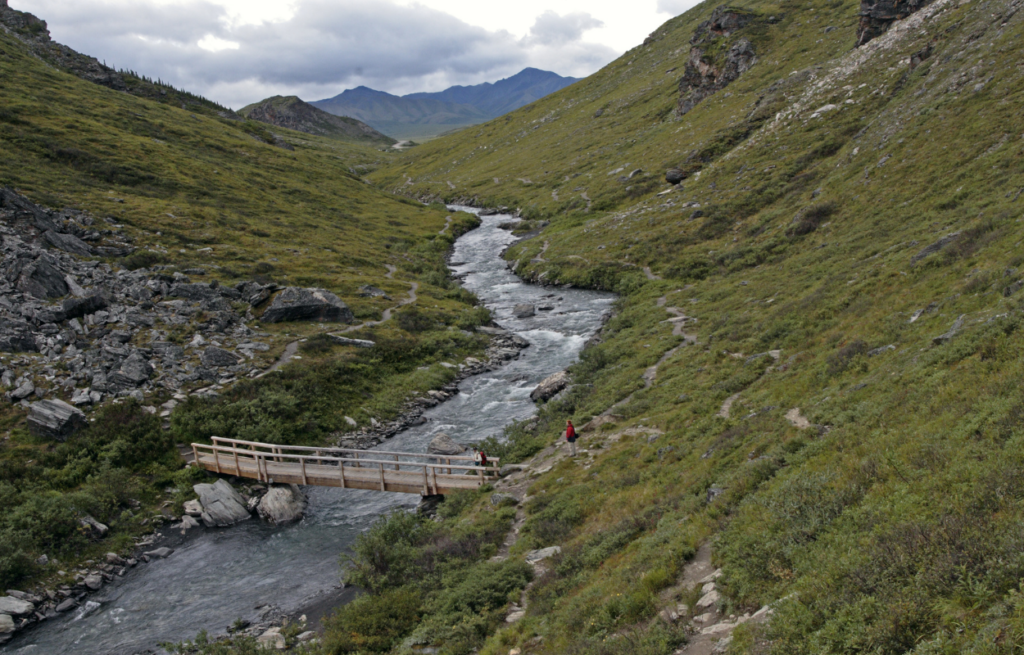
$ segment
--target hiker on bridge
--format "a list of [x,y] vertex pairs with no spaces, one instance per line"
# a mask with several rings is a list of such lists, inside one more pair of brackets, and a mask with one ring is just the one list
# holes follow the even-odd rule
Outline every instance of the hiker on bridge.
[[576,457],[576,448],[575,444],[577,436],[571,420],[567,420],[565,435],[566,440],[569,445],[570,453],[571,457]]

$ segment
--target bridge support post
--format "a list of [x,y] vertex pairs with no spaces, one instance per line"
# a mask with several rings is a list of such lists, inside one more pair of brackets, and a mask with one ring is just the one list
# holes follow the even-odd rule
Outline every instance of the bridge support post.
[[379,463],[379,477],[380,479],[381,491],[386,491],[385,477],[384,474],[383,463]]
[[346,484],[344,466],[344,462],[340,460],[339,465],[339,473],[341,486],[342,490],[346,488]]

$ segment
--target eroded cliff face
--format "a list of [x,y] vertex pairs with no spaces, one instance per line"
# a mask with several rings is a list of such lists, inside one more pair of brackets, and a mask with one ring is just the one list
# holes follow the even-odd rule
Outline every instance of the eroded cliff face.
[[[680,97],[677,108],[677,116],[685,115],[704,99],[729,85],[755,64],[757,60],[755,48],[748,38],[738,38],[730,44],[728,38],[749,24],[755,16],[749,12],[722,6],[716,9],[710,18],[699,25],[690,40],[691,49],[683,76],[679,84]],[[721,51],[725,50],[723,58]]]
[[885,33],[893,22],[904,19],[929,4],[933,0],[861,0],[860,19],[857,34],[857,46],[860,46]]

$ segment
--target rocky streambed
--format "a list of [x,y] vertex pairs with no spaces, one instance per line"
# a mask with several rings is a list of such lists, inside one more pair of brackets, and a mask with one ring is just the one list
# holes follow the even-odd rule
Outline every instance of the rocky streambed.
[[[315,615],[311,608],[326,607],[344,600],[346,592],[339,583],[339,555],[380,515],[396,509],[415,509],[420,496],[309,487],[301,489],[306,505],[302,520],[285,522],[243,519],[227,528],[192,527],[180,535],[184,523],[204,524],[203,507],[191,507],[192,516],[181,518],[156,541],[141,545],[147,553],[163,546],[174,550],[139,567],[98,563],[95,569],[110,576],[99,589],[81,600],[77,606],[17,635],[0,650],[4,653],[74,653],[81,655],[159,653],[158,643],[189,638],[201,630],[220,635],[237,621],[253,634],[263,634],[268,624],[283,616]],[[501,214],[482,217],[483,226],[458,238],[451,260],[452,273],[491,309],[499,328],[484,328],[494,337],[487,361],[446,362],[457,372],[457,383],[411,400],[401,420],[343,434],[340,445],[366,447],[382,443],[383,449],[422,452],[443,433],[457,444],[469,444],[500,432],[511,421],[528,419],[537,411],[530,394],[547,378],[571,364],[610,311],[611,294],[525,284],[511,273],[499,254],[517,238],[498,226],[511,218]],[[246,512],[262,504],[266,488],[248,481],[240,487]],[[516,305],[534,305],[535,313],[515,312]]]

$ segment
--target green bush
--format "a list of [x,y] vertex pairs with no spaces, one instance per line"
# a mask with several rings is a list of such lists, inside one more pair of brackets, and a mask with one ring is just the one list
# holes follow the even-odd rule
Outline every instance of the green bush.
[[340,655],[350,653],[386,653],[399,643],[419,621],[422,600],[418,592],[411,588],[400,588],[386,591],[378,595],[365,595],[346,605],[325,619],[324,649],[331,655]]

